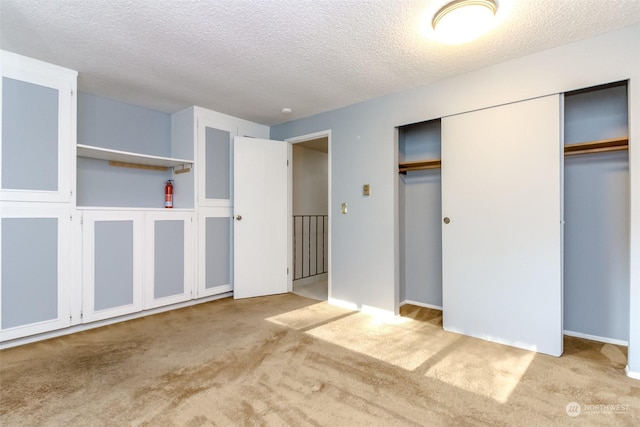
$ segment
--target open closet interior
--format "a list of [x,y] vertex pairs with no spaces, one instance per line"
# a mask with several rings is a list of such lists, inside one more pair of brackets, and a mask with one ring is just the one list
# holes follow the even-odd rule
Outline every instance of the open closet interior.
[[[627,82],[619,82],[568,92],[562,95],[561,127],[564,135],[563,236],[562,333],[569,335],[626,345],[629,331],[629,199],[628,122]],[[399,302],[440,309],[451,304],[443,304],[443,228],[448,218],[442,210],[443,186],[441,163],[444,119],[436,119],[398,127],[398,196],[400,271]],[[540,307],[541,315],[549,308]],[[527,265],[533,266],[535,260],[531,259]]]
[[564,99],[564,138],[565,142],[564,193],[564,330],[566,334],[623,344],[627,344],[629,329],[629,191],[628,130],[628,109],[627,82],[621,82],[566,93]]
[[398,138],[399,150],[398,154],[400,178],[398,182],[400,230],[400,302],[441,309],[442,305],[442,268],[441,187],[440,159],[441,155],[441,120],[437,119],[400,127]]

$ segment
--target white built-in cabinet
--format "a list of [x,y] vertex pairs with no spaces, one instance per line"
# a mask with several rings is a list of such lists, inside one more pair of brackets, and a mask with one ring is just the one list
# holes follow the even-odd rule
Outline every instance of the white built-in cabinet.
[[71,165],[74,160],[76,125],[76,88],[77,72],[0,50],[1,57],[2,93],[2,137],[0,187],[0,200],[13,201],[70,203],[72,199],[72,183],[75,178]]
[[[174,147],[192,146],[198,160],[195,169],[194,203],[197,213],[197,265],[195,295],[198,299],[233,291],[233,162],[233,140],[235,136],[246,136],[258,138],[269,138],[269,128],[197,107],[192,107],[176,113],[172,117],[172,138]],[[176,180],[176,185],[185,186],[180,175]]]
[[[93,145],[90,141],[83,141],[77,147],[77,157],[90,159],[97,168],[103,168],[119,190],[103,186],[102,180],[87,179],[88,183],[79,184],[78,200],[96,200],[84,193],[104,191],[109,206],[96,204],[77,206],[81,217],[82,291],[82,322],[93,322],[187,301],[194,298],[196,215],[193,206],[194,173],[195,163],[192,150],[184,149],[172,141],[170,149],[172,156],[159,156],[151,153],[131,152]],[[174,207],[169,209],[163,208],[163,187],[168,178],[176,181]],[[143,200],[132,192],[138,186],[153,192],[151,197],[145,196]],[[143,207],[133,206],[131,202],[142,203]]]
[[2,130],[0,145],[0,271],[0,341],[4,341],[63,328],[78,320],[72,317],[69,295],[77,280],[72,272],[71,245],[72,222],[76,220],[73,207],[73,182],[75,178],[73,164],[75,144],[76,72],[71,70],[27,58],[8,52],[0,51]]
[[[191,146],[199,161],[194,169],[195,177],[194,188],[198,236],[196,243],[197,253],[197,269],[195,275],[194,295],[198,298],[206,297],[232,291],[232,234],[233,230],[232,215],[232,141],[238,130],[237,120],[197,107],[192,107],[174,114],[172,118],[172,139],[174,145]],[[177,181],[176,186],[185,186],[181,181]]]
[[1,242],[0,256],[1,260],[0,327],[0,341],[51,331],[69,326],[72,322],[69,301],[73,280],[71,258],[65,254],[70,254],[71,242],[71,209],[65,204],[58,204],[1,202],[0,238]]
[[199,227],[200,233],[198,243],[199,262],[197,288],[198,296],[207,296],[233,290],[232,264],[233,206],[232,159],[233,139],[237,134],[237,127],[232,123],[221,120],[205,111],[196,110],[196,152],[204,164],[198,173],[198,191],[197,204],[199,211]]
[[[131,110],[156,123],[157,112],[144,113],[132,106],[103,99],[112,121],[106,122],[84,111],[83,141],[76,141],[77,101],[76,86],[77,72],[2,51],[2,123],[0,191],[0,342],[23,339],[32,340],[31,336],[73,326],[131,318],[166,307],[187,304],[190,300],[222,296],[233,291],[232,249],[233,235],[233,138],[237,135],[268,139],[269,127],[195,107],[177,112],[152,133],[130,123],[110,134],[105,128],[116,126]],[[174,180],[174,209],[164,209],[163,187],[167,179]],[[142,144],[136,144],[136,136],[142,134],[147,138]],[[118,149],[113,148],[142,147],[141,152]],[[148,135],[160,135],[158,143]],[[114,135],[124,136],[124,140],[113,140]]]
[[193,294],[194,258],[194,213],[186,211],[88,210],[82,214],[83,268],[83,317],[85,321],[95,321],[190,300]]

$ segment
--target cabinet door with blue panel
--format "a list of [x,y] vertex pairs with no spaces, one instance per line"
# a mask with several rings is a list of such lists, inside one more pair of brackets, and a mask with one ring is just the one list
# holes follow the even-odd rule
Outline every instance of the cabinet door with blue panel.
[[200,166],[198,172],[198,206],[223,207],[232,206],[232,168],[232,140],[236,133],[236,127],[231,123],[227,123],[209,112],[199,110],[197,121],[197,156]]
[[233,263],[232,254],[233,231],[232,214],[231,208],[202,208],[199,213],[198,228],[199,232],[198,247],[198,267],[197,294],[198,298],[215,295],[232,291],[233,287],[232,267]]
[[71,236],[71,212],[68,206],[52,203],[3,203],[1,211],[0,234],[0,341],[4,341],[50,331],[66,327],[72,324],[69,303],[69,290],[71,286],[71,260],[69,256]]
[[0,50],[1,59],[0,63],[2,115],[2,132],[0,142],[0,163],[2,167],[0,175],[0,200],[17,201],[70,202],[72,198],[72,181],[75,177],[73,163],[75,157],[76,113],[76,88],[77,72]]
[[83,219],[83,322],[90,322],[141,311],[143,306],[143,258],[144,211],[84,211]]
[[144,309],[159,307],[192,299],[195,270],[195,259],[194,212],[167,211],[159,212],[147,212],[145,220],[145,274]]

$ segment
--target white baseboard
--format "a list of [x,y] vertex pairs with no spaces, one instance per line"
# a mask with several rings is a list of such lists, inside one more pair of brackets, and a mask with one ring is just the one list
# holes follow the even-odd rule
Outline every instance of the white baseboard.
[[400,307],[401,306],[409,304],[426,308],[428,308],[442,311],[442,307],[440,306],[424,303],[412,300],[405,300],[400,303]]
[[102,320],[94,322],[72,326],[66,328],[39,334],[11,340],[0,343],[0,350],[6,349],[53,338],[67,335],[96,328],[139,318],[200,304],[224,298],[233,296],[233,292],[226,292],[220,294],[166,306],[142,311],[130,314]]
[[628,365],[625,368],[626,375],[630,378],[638,380],[640,380],[640,372],[635,372],[631,371]]
[[591,335],[567,330],[563,330],[563,334],[569,336],[580,338],[611,344],[624,346],[628,346],[628,341],[626,341],[610,338]]

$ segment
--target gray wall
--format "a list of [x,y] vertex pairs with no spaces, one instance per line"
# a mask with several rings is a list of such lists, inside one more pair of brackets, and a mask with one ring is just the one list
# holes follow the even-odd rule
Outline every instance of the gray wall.
[[[370,306],[397,314],[399,298],[399,249],[397,153],[395,127],[403,125],[555,93],[561,93],[608,82],[631,79],[630,117],[640,117],[640,58],[637,54],[637,41],[640,36],[640,24],[597,37],[536,53],[421,87],[272,127],[271,139],[287,139],[331,129],[331,216],[332,261],[330,276],[333,297],[362,308]],[[640,124],[629,123],[632,146],[630,153],[631,175],[631,259],[640,259],[640,195],[640,150],[633,151],[633,141],[640,141]],[[631,371],[640,373],[640,304],[640,265],[631,264],[630,299],[629,363]],[[372,184],[372,197],[364,198],[359,194],[363,182]],[[340,215],[340,202],[349,202],[349,215]]]
[[292,203],[293,215],[326,215],[328,212],[328,155],[326,153],[303,147],[299,144],[293,144],[293,153],[292,186],[293,198]]
[[132,151],[147,154],[167,157],[171,155],[171,122],[169,114],[90,94],[79,92],[77,101],[78,133],[77,137],[78,143],[125,151]]
[[[396,189],[394,160],[397,152],[394,142],[394,127],[398,124],[387,114],[394,109],[383,98],[282,125],[271,127],[271,138],[281,140],[331,129],[331,193],[330,197],[331,259],[330,269],[331,299],[345,302],[360,308],[370,307],[393,312],[398,298],[394,265],[395,249],[394,223],[397,209],[394,196]],[[371,196],[362,196],[362,184],[370,184]],[[340,214],[341,203],[348,203],[348,214]]]
[[[171,156],[171,118],[168,114],[84,93],[78,93],[78,143],[106,148],[167,157]],[[83,158],[79,157],[77,161],[77,206],[131,207],[164,208],[164,187],[166,180],[172,179],[172,171],[155,171],[109,166],[107,161]],[[176,193],[181,190],[177,187],[173,189]]]

